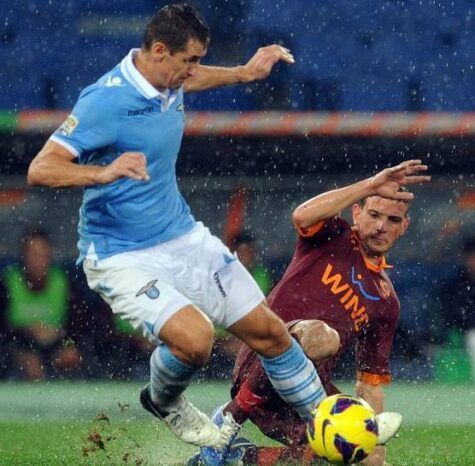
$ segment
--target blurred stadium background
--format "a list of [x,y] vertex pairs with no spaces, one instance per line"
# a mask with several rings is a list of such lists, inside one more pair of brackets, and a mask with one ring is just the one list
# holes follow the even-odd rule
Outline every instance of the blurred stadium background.
[[[188,2],[200,10],[212,29],[213,42],[204,63],[228,65],[246,62],[258,46],[279,42],[290,48],[296,57],[295,66],[280,65],[265,82],[186,96],[187,126],[178,167],[181,188],[196,217],[225,240],[242,231],[253,237],[256,260],[272,284],[280,278],[292,254],[295,239],[289,213],[302,199],[357,179],[406,158],[420,158],[429,165],[433,178],[431,185],[418,190],[411,211],[412,224],[409,231],[391,253],[388,261],[396,267],[390,272],[401,301],[401,319],[393,353],[393,378],[401,383],[389,389],[389,401],[408,418],[410,425],[458,424],[460,445],[447,445],[446,458],[472,449],[467,463],[441,459],[423,464],[475,464],[474,440],[475,398],[475,355],[469,351],[475,332],[475,279],[462,274],[468,257],[475,254],[475,4],[474,0],[371,1],[367,0],[205,0]],[[82,271],[75,267],[77,211],[81,200],[81,190],[48,190],[27,188],[25,177],[27,166],[52,131],[64,120],[81,90],[116,64],[132,47],[139,46],[144,23],[163,2],[144,0],[23,1],[3,0],[0,5],[0,269],[22,261],[20,240],[26,229],[39,228],[49,232],[54,248],[54,262],[66,270],[83,320],[65,340],[83,352],[82,370],[53,374],[38,385],[17,385],[26,375],[10,359],[7,344],[2,358],[0,399],[19,410],[5,409],[0,419],[17,450],[0,439],[0,449],[11,464],[59,464],[89,461],[77,448],[77,457],[68,457],[62,450],[54,456],[35,456],[24,437],[16,437],[14,425],[21,423],[24,432],[44,424],[83,421],[109,397],[88,405],[94,390],[105,390],[97,380],[105,372],[109,378],[129,381],[132,385],[110,385],[110,391],[123,390],[117,401],[136,407],[136,384],[146,378],[146,348],[130,348],[131,335],[112,322],[106,329],[111,336],[118,331],[123,339],[110,339],[106,348],[94,314],[108,312],[85,287]],[[213,356],[214,367],[203,372],[203,388],[213,379],[222,398],[231,367],[224,343]],[[354,371],[350,357],[339,366],[339,378],[350,381]],[[133,460],[114,453],[93,461],[114,464]],[[68,433],[60,442],[77,446],[86,433]],[[147,464],[172,464],[170,459],[141,454]],[[414,464],[398,449],[391,460],[392,464]],[[44,410],[36,394],[41,393],[51,402]],[[198,385],[193,395],[208,407]],[[81,401],[71,413],[69,401],[78,397]],[[424,415],[413,416],[415,406],[424,406]],[[113,352],[122,364],[108,363]],[[417,392],[419,402],[408,402]],[[65,378],[72,381],[65,384],[54,381]],[[444,416],[432,415],[439,407]]]

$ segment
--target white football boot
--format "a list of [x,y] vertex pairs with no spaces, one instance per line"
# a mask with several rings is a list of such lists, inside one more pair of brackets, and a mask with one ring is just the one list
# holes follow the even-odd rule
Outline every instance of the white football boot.
[[378,440],[377,445],[384,445],[391,439],[395,437],[401,426],[403,418],[401,414],[393,412],[383,412],[375,416],[378,426]]
[[141,392],[140,400],[143,407],[155,416],[161,419],[176,436],[185,442],[200,447],[207,447],[222,448],[227,444],[229,436],[227,429],[221,429],[214,424],[205,414],[201,412],[195,407],[181,394],[174,402],[162,407],[156,406],[151,399],[148,384]]

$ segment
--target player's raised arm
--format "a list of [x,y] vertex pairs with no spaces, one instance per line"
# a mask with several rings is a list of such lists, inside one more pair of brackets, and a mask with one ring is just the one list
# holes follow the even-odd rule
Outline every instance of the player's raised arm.
[[290,64],[294,63],[294,58],[289,49],[279,45],[274,44],[269,46],[259,48],[252,58],[244,65],[233,67],[218,67],[201,65],[197,65],[193,70],[190,77],[185,81],[184,86],[185,92],[194,92],[219,87],[241,83],[246,83],[265,79],[270,73],[275,65],[280,61]]
[[399,191],[400,187],[410,184],[428,182],[431,176],[419,175],[428,169],[427,165],[422,164],[421,160],[408,160],[396,166],[383,170],[372,177],[338,189],[332,190],[305,201],[294,210],[292,217],[294,225],[299,228],[307,228],[325,219],[333,217],[354,203],[369,196],[378,195],[382,197],[398,200],[413,200],[413,194],[407,191]]

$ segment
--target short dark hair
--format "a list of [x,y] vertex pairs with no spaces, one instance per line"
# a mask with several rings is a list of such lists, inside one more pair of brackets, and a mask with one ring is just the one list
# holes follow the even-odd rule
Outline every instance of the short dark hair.
[[164,7],[157,11],[146,26],[142,44],[143,48],[149,50],[154,42],[163,42],[170,51],[171,54],[185,50],[186,46],[190,39],[196,39],[207,47],[209,44],[211,37],[209,28],[198,12],[191,6],[184,4],[172,4]]

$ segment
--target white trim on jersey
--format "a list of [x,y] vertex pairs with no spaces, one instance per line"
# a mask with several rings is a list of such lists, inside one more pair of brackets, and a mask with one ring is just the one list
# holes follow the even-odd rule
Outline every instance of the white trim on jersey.
[[57,137],[55,135],[51,135],[49,139],[62,146],[70,152],[77,158],[80,154],[77,150],[77,149],[73,147],[73,146]]
[[162,104],[162,111],[166,111],[173,103],[176,99],[179,91],[167,89],[163,92],[158,91],[155,87],[152,86],[138,70],[133,63],[133,57],[141,49],[135,48],[130,50],[129,54],[120,62],[120,69],[125,78],[145,97],[148,99],[153,99],[158,98]]

